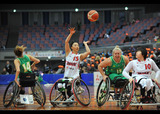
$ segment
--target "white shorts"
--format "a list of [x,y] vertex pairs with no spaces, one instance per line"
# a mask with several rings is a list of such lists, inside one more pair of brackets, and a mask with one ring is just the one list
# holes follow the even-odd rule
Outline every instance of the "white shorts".
[[[139,80],[140,80],[139,84],[141,84],[142,87],[143,88],[145,87],[147,89],[148,92],[151,89],[151,87],[153,87],[154,85],[153,85],[152,79],[143,76],[133,76],[136,79],[136,83],[138,83]],[[142,79],[143,78],[143,79]],[[141,79],[141,80],[140,79]]]

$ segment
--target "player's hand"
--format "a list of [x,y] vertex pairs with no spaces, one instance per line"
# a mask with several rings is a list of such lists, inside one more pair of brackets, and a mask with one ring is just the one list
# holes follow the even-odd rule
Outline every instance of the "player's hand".
[[33,72],[35,68],[35,64],[32,64],[31,67],[31,68]]
[[157,83],[158,83],[158,80],[156,79],[153,80]]
[[130,84],[134,79],[132,78],[130,78],[129,80]]
[[15,80],[15,81],[20,88],[21,86],[17,80]]
[[74,34],[76,32],[75,27],[70,27],[69,30],[70,30],[70,34]]
[[109,77],[105,75],[104,77],[103,75],[103,81],[106,82],[106,78],[107,78]]
[[83,41],[83,45],[84,44],[90,43],[90,41]]

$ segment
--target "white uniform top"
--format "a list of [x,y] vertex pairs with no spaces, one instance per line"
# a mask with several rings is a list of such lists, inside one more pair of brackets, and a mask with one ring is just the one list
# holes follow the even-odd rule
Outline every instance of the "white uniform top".
[[124,76],[129,79],[130,78],[131,78],[128,73],[131,69],[133,69],[132,73],[132,77],[139,77],[137,81],[141,78],[150,78],[151,74],[153,70],[157,73],[156,74],[155,78],[157,79],[160,74],[160,70],[159,69],[153,60],[149,58],[145,58],[147,59],[143,61],[140,61],[137,59],[129,62],[125,68],[122,73],[123,75]]
[[64,77],[72,77],[74,79],[78,77],[79,76],[79,72],[80,58],[80,54],[75,54],[71,51],[66,58],[65,68]]

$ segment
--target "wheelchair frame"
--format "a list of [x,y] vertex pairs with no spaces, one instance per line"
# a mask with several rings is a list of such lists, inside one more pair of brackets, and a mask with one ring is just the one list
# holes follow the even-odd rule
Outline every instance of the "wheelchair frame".
[[[19,94],[20,96],[19,92],[20,94],[21,87],[19,87],[15,81],[11,81],[13,82],[10,82],[8,86],[7,86],[3,96],[3,104],[5,108],[6,106],[6,108],[12,105],[13,103],[15,108],[16,107],[19,105],[17,105]],[[31,87],[32,92],[33,96],[38,103],[39,104],[43,107],[45,104],[46,100],[46,96],[44,90],[38,81],[35,81],[35,86]],[[10,95],[11,93],[11,98],[10,96],[9,100],[5,98],[9,97],[6,95],[9,94],[8,92],[11,86],[11,90],[12,88]],[[40,97],[38,92],[39,92],[40,89],[42,96],[43,94],[43,98]],[[5,102],[10,102],[8,103]],[[38,86],[38,90],[37,88]]]
[[[112,93],[116,93],[112,91],[114,90],[110,90],[110,84],[111,86],[109,77],[107,78],[106,79],[106,83],[104,88],[101,88],[102,83],[104,83],[104,82],[102,79],[97,89],[96,100],[97,104],[99,107],[104,105],[106,101],[106,100],[110,102],[116,101],[117,102],[117,106],[120,106],[122,108],[120,105],[122,104],[120,102],[128,101],[127,105],[128,104],[131,102],[127,100],[122,99],[124,100],[119,100],[121,99],[117,100],[114,100],[113,95],[110,94]],[[134,91],[133,87],[129,88],[128,88],[129,89],[125,91],[132,94],[128,97],[132,97],[132,95]],[[124,87],[127,87],[129,83],[129,82],[128,80],[123,87],[123,89],[124,89],[128,89]],[[111,96],[113,100],[109,100],[110,96]],[[120,93],[120,97],[123,97],[121,95]],[[102,100],[102,101],[99,100],[103,99]],[[115,91],[115,86],[114,89]],[[99,93],[100,91],[100,95]]]
[[[65,87],[65,92],[64,90],[65,96],[62,94],[63,93],[59,91],[57,86],[58,81],[59,81],[65,78],[62,78],[58,79],[54,84],[51,89],[49,97],[50,102],[53,106],[53,107],[57,106],[61,106],[59,107],[64,106],[61,104],[66,104],[67,106],[71,106],[69,105],[74,103],[78,104],[78,103],[83,106],[88,106],[90,104],[91,100],[89,89],[85,82],[81,79],[79,77],[75,79],[70,82],[69,84],[71,84],[71,90],[72,94],[69,98],[67,94],[67,90]],[[79,89],[78,87],[82,87],[82,86],[84,87],[85,85],[85,93],[87,93],[88,97],[87,95],[87,99],[82,98],[85,100],[81,101],[83,100],[80,98],[79,98],[84,92],[83,90],[82,92],[77,89]],[[79,80],[80,85],[78,86],[76,84]],[[65,100],[64,96],[65,97],[67,98]],[[55,96],[53,95],[56,94]],[[75,101],[74,99],[75,97]]]
[[[155,99],[157,103],[142,103],[138,101],[140,100],[138,100],[135,92],[134,91],[133,98],[131,101],[130,106],[132,107],[137,106],[137,110],[140,106],[141,111],[143,108],[142,106],[157,106],[157,110],[159,110],[160,106],[160,85],[152,79],[152,81],[155,87],[155,94],[154,92],[155,96],[154,99]],[[134,87],[135,89],[137,88],[135,87]]]

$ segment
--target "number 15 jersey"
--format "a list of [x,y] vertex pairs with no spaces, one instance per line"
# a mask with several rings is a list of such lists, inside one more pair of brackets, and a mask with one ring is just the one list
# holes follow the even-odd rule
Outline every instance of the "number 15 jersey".
[[74,79],[78,77],[79,76],[79,72],[80,58],[80,54],[75,54],[71,51],[66,58],[65,67],[64,77],[72,77]]

